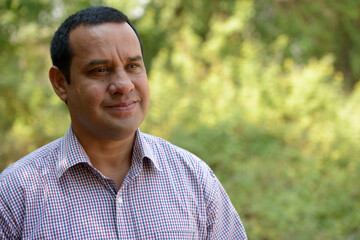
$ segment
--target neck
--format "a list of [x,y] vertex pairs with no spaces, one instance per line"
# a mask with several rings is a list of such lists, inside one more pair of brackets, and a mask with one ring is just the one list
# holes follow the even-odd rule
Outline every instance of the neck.
[[129,136],[125,138],[118,140],[106,140],[97,138],[93,138],[88,135],[80,136],[74,131],[81,144],[88,156],[93,166],[98,170],[104,175],[109,178],[114,180],[116,184],[118,191],[127,173],[130,168],[132,159],[132,152],[135,136],[135,132]]

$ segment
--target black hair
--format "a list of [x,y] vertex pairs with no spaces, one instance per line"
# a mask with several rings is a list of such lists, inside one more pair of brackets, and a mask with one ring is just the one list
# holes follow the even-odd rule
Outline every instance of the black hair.
[[139,41],[141,49],[143,55],[143,48],[141,40],[134,26],[130,22],[127,16],[118,10],[110,7],[100,6],[95,7],[91,7],[81,10],[67,18],[56,31],[52,39],[50,49],[52,61],[53,65],[58,67],[65,77],[67,82],[70,83],[70,70],[71,60],[73,56],[72,50],[70,45],[69,36],[70,31],[82,24],[87,26],[96,25],[104,23],[115,22],[120,23],[127,22],[134,31]]

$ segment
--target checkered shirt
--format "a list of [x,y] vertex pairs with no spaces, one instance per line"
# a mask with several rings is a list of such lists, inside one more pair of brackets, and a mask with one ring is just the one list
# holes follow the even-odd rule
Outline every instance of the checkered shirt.
[[115,183],[93,167],[87,155],[70,127],[64,137],[42,147],[8,167],[0,176],[0,239],[167,239],[247,239],[244,228],[238,215],[221,184],[207,165],[196,156],[159,138],[137,131],[133,149],[132,164],[118,192]]

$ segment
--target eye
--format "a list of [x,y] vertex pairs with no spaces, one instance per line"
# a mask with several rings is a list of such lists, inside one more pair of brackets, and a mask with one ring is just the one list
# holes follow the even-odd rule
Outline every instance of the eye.
[[94,69],[93,71],[102,73],[107,72],[109,72],[109,69],[105,67],[101,67],[101,68]]
[[109,73],[110,73],[110,69],[107,67],[96,67],[98,68],[91,69],[89,72],[90,75],[99,76],[105,75]]
[[131,64],[126,65],[125,69],[130,72],[134,72],[135,73],[140,72],[140,68],[141,68],[139,64],[133,63],[129,63]]

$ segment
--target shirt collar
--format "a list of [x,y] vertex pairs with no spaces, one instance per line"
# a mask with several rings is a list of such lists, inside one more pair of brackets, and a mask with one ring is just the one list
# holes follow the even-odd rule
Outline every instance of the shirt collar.
[[[81,145],[72,129],[71,125],[68,130],[62,139],[59,154],[59,160],[57,164],[57,173],[59,179],[66,171],[66,170],[75,165],[81,163],[86,163],[92,166],[90,159]],[[133,153],[133,160],[138,161],[139,164],[143,162],[144,159],[149,159],[152,163],[156,170],[162,171],[158,160],[155,156],[152,149],[150,144],[144,136],[139,129],[136,132],[136,137],[134,142]]]
[[162,167],[161,169],[159,162],[159,159],[155,156],[152,144],[151,143],[146,136],[139,129],[136,131],[136,135],[134,143],[133,153],[133,157],[138,160],[142,161],[145,159],[149,159],[150,161],[153,165],[158,171],[162,171]]
[[57,164],[57,168],[58,178],[59,178],[64,174],[66,170],[75,165],[81,163],[86,163],[90,165],[91,165],[90,159],[89,158],[85,151],[78,140],[72,129],[71,125],[68,130],[62,139],[60,147],[59,156],[59,160]]

